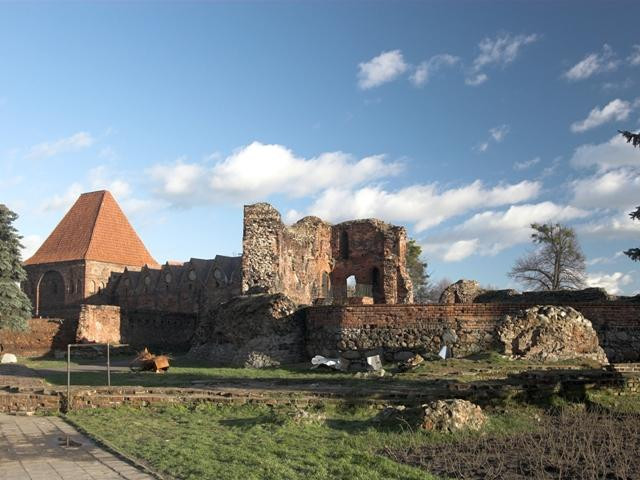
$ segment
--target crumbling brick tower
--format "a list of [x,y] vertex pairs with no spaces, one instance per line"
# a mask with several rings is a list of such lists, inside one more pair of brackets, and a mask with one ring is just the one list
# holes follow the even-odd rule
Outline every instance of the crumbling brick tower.
[[413,298],[411,282],[405,267],[406,241],[406,232],[404,228],[390,225],[376,219],[356,220],[333,225],[313,216],[306,217],[289,227],[285,226],[278,211],[266,202],[245,206],[244,219],[242,270],[242,292],[247,293],[260,292],[285,294],[300,304],[312,304],[318,299],[330,297],[339,302],[347,295],[347,278],[354,276],[357,285],[363,285],[376,303],[412,303]]
[[100,297],[113,272],[122,272],[125,268],[138,270],[145,265],[158,267],[157,263],[151,256],[111,194],[105,190],[82,194],[34,255],[23,263],[28,277],[21,287],[32,301],[35,316],[66,316],[66,311],[83,303],[100,303]]

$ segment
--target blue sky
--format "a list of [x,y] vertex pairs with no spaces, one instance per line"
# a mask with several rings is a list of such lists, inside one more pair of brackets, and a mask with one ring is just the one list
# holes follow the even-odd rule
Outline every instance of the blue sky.
[[423,246],[433,278],[471,278],[500,287],[515,287],[506,275],[516,258],[529,249],[530,222],[560,221],[575,226],[588,260],[589,283],[628,295],[640,291],[640,267],[619,253],[640,243],[640,229],[626,214],[640,202],[640,153],[615,136],[616,129],[640,129],[640,4],[629,2],[511,2],[402,2],[86,3],[37,3],[0,3],[0,199],[21,216],[17,224],[29,254],[39,246],[80,192],[106,188],[113,192],[157,261],[240,253],[243,203],[271,201],[289,222],[311,213],[332,221],[374,216],[404,226]]

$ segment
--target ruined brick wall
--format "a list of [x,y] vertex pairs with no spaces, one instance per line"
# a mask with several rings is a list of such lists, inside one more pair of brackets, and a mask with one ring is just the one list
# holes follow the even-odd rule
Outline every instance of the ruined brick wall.
[[148,347],[155,352],[176,352],[188,350],[197,325],[197,315],[191,314],[141,310],[135,311],[126,311],[122,310],[120,331],[122,342],[129,344],[136,348]]
[[[458,340],[452,346],[456,357],[497,347],[496,331],[505,315],[512,315],[532,305],[514,304],[451,304],[447,305],[390,305],[310,307],[306,309],[306,346],[309,357],[318,354],[333,356],[349,351],[365,352],[373,350],[381,350],[389,360],[398,351],[408,351],[436,353],[446,342],[442,339],[454,333]],[[610,361],[635,361],[640,359],[640,304],[571,304],[591,321],[598,334],[600,342]]]
[[240,294],[241,271],[240,269],[241,261],[239,257],[217,256],[213,259],[192,259],[188,262],[177,264],[166,264],[159,268],[144,267],[138,271],[128,269],[121,274],[112,274],[106,290],[107,303],[117,305],[128,311],[139,310],[186,314],[197,314]]
[[346,284],[348,276],[355,275],[356,283],[370,286],[374,302],[390,304],[413,302],[411,282],[405,267],[406,243],[406,230],[402,227],[396,227],[375,219],[343,222],[332,227],[332,248],[333,268],[331,274],[331,284],[335,295],[346,297]]
[[244,206],[244,218],[242,270],[242,293],[283,293],[296,302],[302,304],[311,304],[314,298],[322,296],[324,279],[325,291],[328,287],[328,277],[331,270],[331,226],[316,217],[306,217],[290,227],[285,226],[278,211],[267,203]]
[[108,305],[95,305],[83,304],[80,309],[76,337],[76,342],[81,343],[121,343],[121,320],[120,307]]
[[311,304],[317,299],[332,296],[337,300],[344,300],[347,291],[346,282],[349,276],[354,275],[358,283],[371,287],[371,292],[376,303],[412,303],[412,286],[405,268],[406,232],[403,227],[396,227],[374,219],[344,222],[333,226],[316,217],[306,217],[291,226],[285,226],[278,211],[267,203],[245,206],[244,217],[242,270],[242,293],[282,293],[300,304]]
[[24,332],[13,332],[4,330],[0,330],[0,346],[4,351],[16,354],[22,356],[41,356],[51,353],[55,350],[65,350],[68,343],[75,343],[75,338],[77,326],[77,320],[73,320],[42,318],[33,318],[28,321],[28,330]]

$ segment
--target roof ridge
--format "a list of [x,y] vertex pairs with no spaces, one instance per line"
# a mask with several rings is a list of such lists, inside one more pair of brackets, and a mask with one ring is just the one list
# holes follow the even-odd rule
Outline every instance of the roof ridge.
[[83,258],[86,258],[90,249],[95,235],[97,222],[104,205],[105,198],[105,194],[108,193],[106,190],[100,190],[90,193],[102,193],[102,197],[101,197],[98,209],[95,216],[91,230],[91,234],[84,253],[83,254]]

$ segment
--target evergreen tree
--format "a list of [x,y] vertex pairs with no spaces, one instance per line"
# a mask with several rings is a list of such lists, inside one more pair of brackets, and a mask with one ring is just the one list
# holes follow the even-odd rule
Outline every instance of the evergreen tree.
[[[640,133],[634,133],[627,131],[623,131],[617,130],[623,136],[624,136],[628,143],[631,143],[635,147],[640,147]],[[625,251],[624,250],[624,254],[628,256],[635,261],[640,261],[640,248],[632,248]],[[634,211],[629,213],[630,217],[634,220],[640,220],[640,206]]]
[[415,240],[411,239],[407,242],[406,257],[406,268],[413,284],[414,300],[417,303],[424,303],[427,299],[427,285],[429,276],[427,272],[427,263],[421,260],[422,248]]
[[4,205],[0,203],[0,329],[26,330],[27,321],[31,316],[31,302],[20,288],[20,282],[26,279],[26,274],[21,264],[20,251],[21,247],[20,240],[21,239],[12,223],[17,219],[17,215]]

